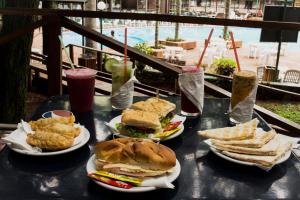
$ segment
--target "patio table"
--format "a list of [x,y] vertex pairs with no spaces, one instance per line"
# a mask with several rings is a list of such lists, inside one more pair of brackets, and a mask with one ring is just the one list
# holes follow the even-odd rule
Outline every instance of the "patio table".
[[[75,113],[76,119],[88,129],[91,135],[89,143],[78,150],[63,155],[48,157],[38,157],[28,156],[16,153],[7,148],[0,152],[0,199],[6,200],[33,199],[98,199],[129,199],[198,199],[202,198],[213,199],[222,199],[226,198],[237,199],[250,199],[254,198],[265,199],[271,199],[284,198],[295,199],[300,197],[299,187],[300,183],[300,163],[292,156],[285,162],[274,167],[271,171],[267,172],[255,167],[245,166],[230,162],[221,158],[210,152],[208,147],[202,142],[203,138],[197,135],[197,130],[228,126],[228,115],[229,99],[206,98],[202,117],[187,119],[184,125],[186,130],[181,135],[171,140],[162,143],[174,150],[181,165],[181,174],[174,183],[176,189],[160,189],[145,193],[134,193],[136,194],[114,192],[101,187],[87,177],[85,167],[88,159],[93,153],[93,147],[96,142],[111,138],[110,133],[103,122],[108,121],[122,112],[112,110],[108,96],[95,96],[94,112],[84,113]],[[35,119],[40,118],[42,113],[50,110],[61,109],[69,109],[68,96],[58,96],[50,98],[39,107],[32,118]],[[180,98],[170,96],[169,100],[177,104],[177,113],[179,113]],[[260,117],[260,122],[259,126],[266,130],[270,129]],[[143,97],[134,97],[135,102]]]

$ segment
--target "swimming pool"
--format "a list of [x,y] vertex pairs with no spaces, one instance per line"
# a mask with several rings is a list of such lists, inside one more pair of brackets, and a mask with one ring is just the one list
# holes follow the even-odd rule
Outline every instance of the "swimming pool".
[[[128,44],[133,47],[136,43],[143,42],[153,43],[155,35],[155,27],[141,27],[143,28],[128,27]],[[191,26],[193,27],[185,26],[180,26],[180,35],[181,39],[202,41],[206,39],[211,29],[211,26]],[[245,43],[255,43],[259,42],[260,38],[261,29],[255,28],[229,27],[229,29],[233,32],[236,40],[241,40]],[[71,44],[69,43],[80,45],[82,44],[81,36],[75,33],[71,32],[64,32],[63,37],[66,44]],[[159,39],[165,39],[168,37],[174,37],[175,30],[174,26],[168,27],[164,26],[159,28]],[[103,34],[110,36],[111,30],[114,30],[115,34],[115,39],[120,41],[124,41],[124,28],[112,28],[110,29],[103,29]],[[221,26],[216,26],[212,37],[218,37],[222,35],[223,27]],[[288,43],[289,50],[300,50],[300,38],[297,43]],[[298,34],[298,39],[300,36],[300,34]]]

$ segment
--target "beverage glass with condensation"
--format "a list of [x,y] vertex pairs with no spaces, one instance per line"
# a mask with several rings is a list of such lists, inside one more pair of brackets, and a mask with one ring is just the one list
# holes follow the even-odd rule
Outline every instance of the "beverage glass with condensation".
[[241,71],[235,72],[233,76],[232,88],[231,105],[230,103],[231,109],[231,118],[239,122],[244,122],[248,121],[252,119],[253,109],[255,102],[257,89],[257,85],[258,83],[256,73],[251,71],[248,71],[244,70],[246,71]]
[[92,110],[94,93],[95,82],[95,78],[97,71],[87,68],[79,68],[75,69],[71,69],[67,70],[64,71],[66,75],[68,88],[69,98],[70,103],[71,107],[71,110],[77,112],[87,112]]
[[[116,109],[122,109],[130,107],[132,103],[133,99],[133,85],[129,83],[128,82],[132,75],[132,67],[131,63],[127,63],[127,71],[126,76],[124,72],[125,64],[123,63],[113,63],[110,70],[112,74],[112,106]],[[119,89],[123,86],[122,90]]]

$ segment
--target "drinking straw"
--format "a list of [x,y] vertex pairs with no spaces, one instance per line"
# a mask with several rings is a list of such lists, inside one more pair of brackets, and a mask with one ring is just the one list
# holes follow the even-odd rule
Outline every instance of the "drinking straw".
[[203,50],[198,63],[197,66],[197,68],[200,68],[202,63],[203,58],[209,43],[214,30],[214,28],[212,28],[210,32],[206,43],[205,42],[204,50]]
[[232,31],[228,32],[230,33],[231,40],[233,48],[236,61],[237,65],[238,73],[240,70],[240,65],[237,52],[236,49],[235,43],[234,40],[233,32]]
[[63,49],[70,64],[71,64],[71,68],[74,69],[75,69],[74,65],[66,49],[61,36],[59,35],[58,37],[60,41],[61,45],[61,46]]
[[124,41],[125,39],[124,43],[125,45],[124,48],[124,66],[125,64],[124,69],[124,84],[127,80],[127,27],[125,27],[125,34],[124,38],[125,36]]

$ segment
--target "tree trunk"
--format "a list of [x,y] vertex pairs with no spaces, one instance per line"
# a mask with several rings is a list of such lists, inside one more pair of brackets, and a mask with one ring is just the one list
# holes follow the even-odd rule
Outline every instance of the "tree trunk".
[[[96,18],[85,18],[85,26],[90,29],[96,30]],[[88,0],[85,5],[85,10],[92,10],[96,11],[96,0]],[[86,38],[86,43],[84,44],[88,47],[95,48],[97,48],[97,42],[94,41],[90,39]],[[93,54],[96,52],[90,51],[86,51],[86,53],[90,53]]]
[[[6,44],[0,45],[0,58],[1,62],[0,73],[0,92],[1,96],[0,101],[0,122],[7,123],[18,123],[22,117],[23,119],[25,115],[25,103],[27,95],[27,82],[29,70],[29,65],[32,41],[33,35],[33,31]],[[6,35],[32,23],[35,19],[31,16],[15,16],[3,15],[3,25],[0,36]],[[31,8],[38,8],[38,0],[7,0],[5,7]]]
[[[176,14],[177,16],[181,15],[181,0],[176,0]],[[179,23],[176,23],[175,26],[175,38],[173,39],[178,40],[179,40]]]
[[[225,19],[228,19],[229,17],[230,8],[231,0],[225,0]],[[228,26],[224,26],[223,33],[223,37],[226,41],[228,38],[227,39]]]
[[[159,44],[158,39],[159,41],[159,21],[156,21],[155,26],[155,48],[158,49]],[[156,0],[156,14],[159,14],[160,6],[160,0]]]

